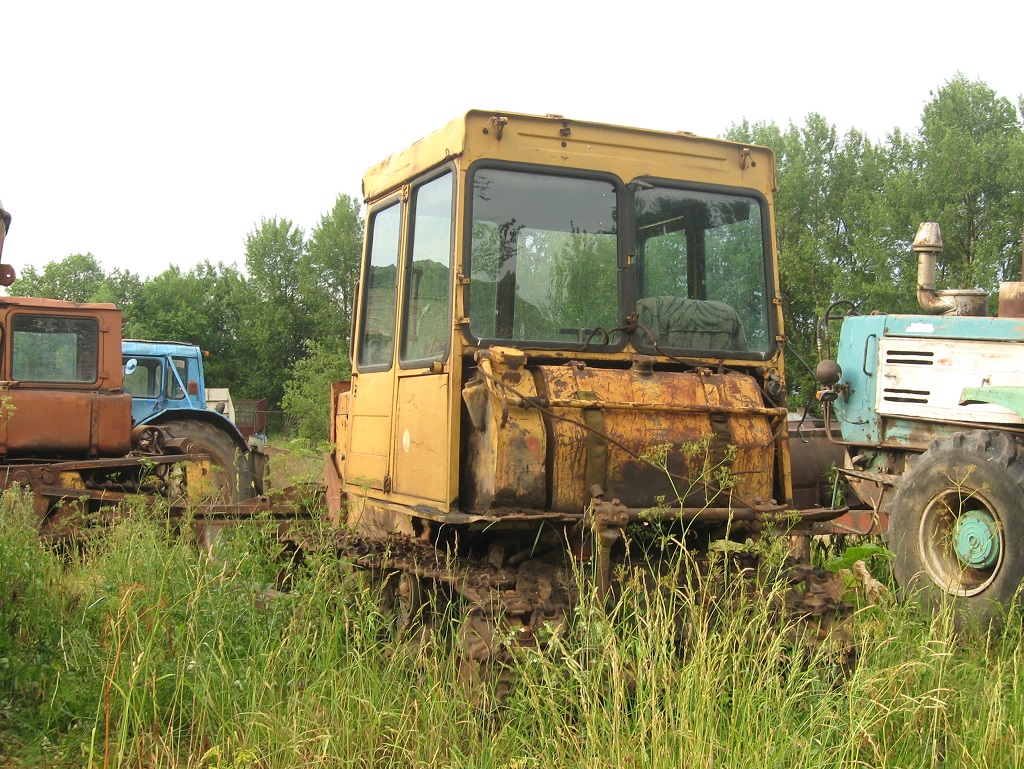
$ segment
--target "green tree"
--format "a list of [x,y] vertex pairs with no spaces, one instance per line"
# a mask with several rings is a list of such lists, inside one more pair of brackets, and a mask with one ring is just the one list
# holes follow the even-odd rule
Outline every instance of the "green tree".
[[[730,129],[729,138],[770,146],[776,153],[778,189],[775,199],[777,235],[781,277],[781,293],[792,355],[788,367],[788,381],[798,403],[806,402],[815,389],[809,366],[816,362],[816,328],[818,320],[835,301],[846,298],[867,307],[892,307],[900,298],[891,276],[905,272],[899,253],[893,250],[883,201],[892,165],[892,144],[876,145],[855,129],[840,137],[836,128],[819,115],[811,113],[802,127],[792,124],[784,131],[774,124],[741,124]],[[793,359],[804,359],[808,367]]]
[[308,241],[306,251],[299,259],[298,277],[301,303],[311,319],[310,338],[305,344],[305,356],[295,361],[290,370],[290,377],[284,384],[282,407],[296,425],[300,436],[315,441],[326,441],[328,437],[328,416],[330,383],[350,377],[349,340],[362,245],[363,223],[358,202],[343,194],[338,196],[331,211],[323,215]]
[[92,253],[70,255],[61,260],[48,263],[41,272],[31,265],[21,270],[19,276],[12,286],[10,293],[23,296],[58,299],[76,302],[90,302],[100,291],[107,277],[104,271]]
[[246,237],[247,296],[245,304],[239,308],[241,322],[238,331],[238,344],[246,359],[246,382],[241,394],[247,398],[266,398],[275,406],[280,404],[284,391],[284,384],[292,367],[304,354],[307,344],[313,337],[314,323],[304,299],[299,274],[307,250],[302,230],[286,218],[263,219],[260,227]]
[[135,300],[142,288],[143,282],[138,275],[129,271],[123,271],[118,267],[107,274],[104,280],[90,300],[100,302],[111,302],[122,308],[129,308]]
[[[355,288],[358,278],[363,232],[363,225],[359,203],[346,195],[340,194],[331,211],[323,215],[309,238],[306,251],[299,263],[299,288],[305,305],[313,321],[312,336],[320,341],[347,340],[351,331],[351,315],[355,297]],[[348,349],[345,343],[341,349]]]
[[320,341],[311,341],[306,344],[307,355],[295,362],[291,370],[291,376],[284,386],[283,409],[294,422],[299,436],[314,442],[324,442],[328,440],[329,427],[328,418],[330,403],[330,385],[334,382],[350,378],[351,373],[346,340],[335,339]]
[[247,355],[240,345],[242,315],[241,310],[248,302],[247,284],[235,266],[215,265],[205,261],[185,274],[175,265],[142,284],[131,305],[125,312],[125,337],[133,338],[180,341],[194,344],[211,353],[205,364],[207,382],[210,386],[231,388],[235,397],[247,397],[248,380],[246,363]]
[[971,82],[960,73],[936,91],[923,111],[920,136],[914,147],[914,162],[904,180],[903,198],[910,221],[938,221],[942,227],[945,252],[940,259],[937,283],[949,288],[978,287],[992,291],[1000,280],[1020,279],[1021,227],[1024,222],[1024,127],[1019,109],[1008,99],[999,97],[985,83]]

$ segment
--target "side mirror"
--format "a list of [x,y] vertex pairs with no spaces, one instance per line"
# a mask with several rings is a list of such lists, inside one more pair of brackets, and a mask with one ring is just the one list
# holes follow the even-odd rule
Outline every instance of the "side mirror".
[[133,374],[137,369],[138,365],[138,361],[134,358],[130,358],[124,362],[123,367],[123,372],[124,376],[129,376]]

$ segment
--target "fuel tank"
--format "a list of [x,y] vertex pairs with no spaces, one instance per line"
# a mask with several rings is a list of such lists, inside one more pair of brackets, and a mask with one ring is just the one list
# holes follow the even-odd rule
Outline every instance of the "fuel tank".
[[471,423],[465,441],[462,487],[462,507],[480,511],[493,507],[511,507],[578,513],[589,504],[595,487],[629,507],[689,507],[766,504],[772,499],[775,452],[772,421],[784,418],[784,410],[765,408],[756,380],[740,373],[655,371],[643,364],[624,369],[597,367],[576,360],[565,365],[529,366],[522,352],[491,348],[490,358],[480,361],[480,372],[462,392]]
[[44,390],[9,388],[5,393],[8,411],[0,420],[0,453],[8,457],[41,457],[70,459],[125,456],[131,449],[131,395],[125,392]]

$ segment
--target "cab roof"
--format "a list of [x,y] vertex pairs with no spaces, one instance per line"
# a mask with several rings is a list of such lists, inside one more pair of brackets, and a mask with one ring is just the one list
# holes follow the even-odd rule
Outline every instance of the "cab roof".
[[408,181],[453,158],[461,158],[464,165],[485,158],[617,173],[625,182],[639,176],[676,178],[688,181],[749,187],[768,194],[775,189],[774,155],[766,148],[686,133],[646,129],[575,120],[556,115],[541,116],[501,111],[471,110],[446,125],[369,168],[363,176],[363,197],[370,202],[399,188]]

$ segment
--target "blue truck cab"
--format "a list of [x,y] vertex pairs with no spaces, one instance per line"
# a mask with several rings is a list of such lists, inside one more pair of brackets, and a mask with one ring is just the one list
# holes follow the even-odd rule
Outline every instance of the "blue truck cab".
[[169,410],[206,410],[206,388],[202,361],[203,353],[197,346],[182,343],[133,340],[122,340],[122,351],[125,387],[132,395],[132,418],[135,425],[147,423]]

